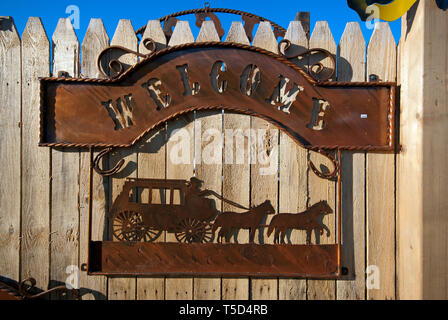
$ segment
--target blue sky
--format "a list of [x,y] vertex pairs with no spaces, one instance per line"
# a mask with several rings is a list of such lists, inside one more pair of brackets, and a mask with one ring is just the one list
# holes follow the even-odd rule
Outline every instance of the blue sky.
[[[80,27],[76,32],[80,41],[82,43],[90,18],[102,18],[107,31],[111,39],[120,18],[130,19],[135,29],[145,25],[148,20],[158,18],[171,13],[188,9],[203,7],[203,1],[186,1],[172,0],[168,1],[116,0],[103,1],[91,0],[17,0],[13,1],[1,0],[0,5],[0,16],[12,16],[21,35],[29,16],[40,16],[50,38],[59,18],[70,16],[66,12],[66,8],[71,5],[77,5],[80,10]],[[310,0],[306,1],[296,0],[269,1],[263,0],[224,0],[210,1],[211,7],[237,9],[254,13],[273,21],[287,29],[289,21],[293,20],[297,11],[310,11],[312,29],[316,21],[321,20],[328,21],[336,42],[338,42],[343,32],[346,22],[359,21],[367,42],[370,37],[372,31],[368,29],[355,12],[348,7],[345,0]],[[399,41],[401,21],[398,20],[390,24],[396,41]],[[238,18],[230,15],[223,15],[219,17],[227,16],[222,21],[224,29],[228,31],[231,21]],[[195,21],[193,16],[190,21]]]

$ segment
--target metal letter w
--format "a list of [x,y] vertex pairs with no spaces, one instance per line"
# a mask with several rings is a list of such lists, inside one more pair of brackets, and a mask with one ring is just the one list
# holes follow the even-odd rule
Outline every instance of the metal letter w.
[[119,98],[114,101],[110,100],[106,102],[101,102],[106,108],[115,124],[115,130],[117,130],[129,127],[133,125],[133,117],[132,113],[134,106],[134,102],[131,94]]

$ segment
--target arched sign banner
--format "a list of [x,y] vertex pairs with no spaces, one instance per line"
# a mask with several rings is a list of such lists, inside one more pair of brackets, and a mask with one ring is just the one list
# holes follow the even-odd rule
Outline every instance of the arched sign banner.
[[318,83],[296,65],[284,58],[261,49],[242,45],[221,43],[207,44],[194,43],[170,48],[157,52],[113,80],[87,79],[65,79],[47,78],[41,79],[42,100],[41,105],[41,127],[40,146],[67,146],[130,147],[149,131],[161,124],[182,114],[196,110],[221,109],[257,116],[273,123],[290,135],[297,143],[306,148],[325,149],[393,150],[395,86],[390,83],[346,83],[330,82]]
[[[88,274],[118,275],[211,276],[232,276],[338,278],[343,274],[341,255],[341,150],[395,151],[395,84],[382,82],[345,83],[337,82],[320,82],[285,57],[254,47],[233,43],[209,42],[180,45],[154,52],[113,79],[41,78],[41,109],[40,146],[89,148],[93,160],[94,147],[103,149],[91,164],[90,177],[91,181],[94,170],[103,175],[114,175],[120,168],[120,164],[107,172],[99,168],[100,159],[113,148],[126,148],[134,145],[151,130],[156,130],[164,123],[189,112],[214,109],[250,115],[269,121],[285,132],[299,145],[307,149],[321,152],[332,161],[335,170],[330,174],[323,174],[309,161],[310,169],[321,178],[337,181],[337,207],[333,209],[324,199],[311,205],[306,211],[296,214],[276,214],[268,225],[262,225],[263,217],[277,213],[269,200],[246,209],[211,190],[201,190],[201,181],[195,178],[188,180],[126,179],[120,193],[113,202],[109,214],[111,232],[117,241],[92,241],[89,233]],[[331,232],[318,220],[329,214],[336,214],[338,240],[335,244],[311,245],[311,232]],[[203,195],[212,195],[238,208],[248,210],[244,214],[233,212],[218,212]],[[307,230],[307,243],[302,245],[284,244],[285,233],[292,229]],[[229,243],[230,233],[235,228],[250,229],[249,243]],[[267,235],[274,235],[274,244],[254,244],[254,232],[261,228],[267,228]],[[150,196],[144,204],[129,200],[141,189],[147,189]],[[170,195],[163,204],[155,204],[151,195],[168,190]],[[162,232],[173,233],[177,242],[156,242]],[[177,191],[182,201],[174,205],[173,196]],[[331,156],[331,151],[337,151],[337,159]],[[253,224],[242,221],[249,217]],[[91,200],[88,215],[92,215]]]

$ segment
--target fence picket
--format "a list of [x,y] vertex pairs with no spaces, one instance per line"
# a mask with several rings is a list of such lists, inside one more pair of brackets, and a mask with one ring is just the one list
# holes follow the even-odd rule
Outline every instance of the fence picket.
[[[244,206],[248,207],[250,203],[250,168],[248,160],[249,158],[249,138],[248,133],[250,129],[250,116],[231,113],[224,110],[223,121],[223,130],[225,135],[223,149],[223,158],[225,159],[223,165],[223,184],[222,188],[223,196]],[[249,297],[249,278],[222,278],[222,300],[247,300]],[[232,23],[225,42],[232,42],[251,45],[244,30],[242,22],[238,21]],[[247,230],[240,230],[238,237],[238,242],[243,243],[247,243],[249,239]],[[241,210],[231,206],[227,203],[223,203],[223,211],[233,211],[240,212]],[[237,137],[232,137],[227,134],[231,132],[237,133]],[[243,160],[237,160],[237,153]]]
[[[359,300],[365,298],[365,277],[363,276],[365,271],[365,153],[356,153],[343,151],[342,156],[342,231],[343,242],[341,259],[344,267],[348,268],[349,272],[348,276],[343,281],[337,281],[337,300]],[[347,24],[339,44],[338,65],[338,81],[365,81],[365,41],[360,27],[357,22],[351,22]]]
[[[251,140],[251,150],[256,150],[257,161],[251,161],[251,206],[259,205],[269,199],[276,212],[278,212],[278,154],[279,132],[276,126],[262,119],[255,117],[251,117],[251,129],[256,130],[257,134],[255,141]],[[274,300],[278,298],[278,279],[261,279],[251,278],[251,297],[256,300],[265,299]],[[253,45],[276,53],[278,52],[278,44],[269,22],[265,21],[260,23],[259,27],[253,41]],[[267,238],[265,229],[260,229],[258,235],[258,242],[273,243],[273,237]],[[266,156],[270,164],[264,164],[260,163],[261,158]],[[265,219],[267,225],[272,218],[272,214]],[[261,172],[270,167],[266,175]],[[260,133],[266,130],[265,134],[260,135]]]
[[[139,151],[138,158],[138,174],[139,178],[155,178],[166,179],[166,131],[164,127],[158,130],[155,130],[147,134],[136,146]],[[143,277],[137,277],[137,300],[163,300],[165,293],[165,277],[153,277],[149,278]],[[155,41],[158,50],[163,49],[166,45],[166,38],[163,32],[159,20],[151,20],[148,23],[144,33],[141,39],[149,38]],[[139,48],[139,52],[144,54],[149,53],[141,41]],[[165,239],[165,232],[163,232],[155,242],[163,242]],[[161,201],[161,195],[153,195],[153,200],[157,200]],[[148,200],[142,199],[143,202]]]
[[[51,194],[51,249],[50,274],[51,286],[64,284],[68,276],[66,272],[69,266],[79,266],[79,163],[80,159],[79,154],[79,149],[72,148],[64,150],[52,149],[51,160],[51,175],[52,179]],[[60,18],[52,38],[53,46],[53,75],[56,76],[62,71],[67,72],[70,77],[78,77],[79,73],[79,43],[70,20],[71,19]],[[53,293],[51,298],[64,298],[60,293]]]
[[21,175],[20,160],[21,138],[20,117],[21,107],[21,42],[12,17],[1,17],[0,22],[0,69],[2,73],[0,79],[0,106],[3,114],[0,118],[0,127],[2,131],[0,139],[1,150],[0,157],[0,182],[0,263],[1,277],[12,280],[18,281],[20,277],[19,251],[21,226],[20,221],[20,195]]
[[[111,189],[110,205],[122,190],[126,178],[137,177],[137,162],[138,157],[136,147],[121,150],[117,150],[110,155],[110,167],[114,166],[120,159],[125,159],[125,163],[122,170],[119,174],[112,176],[110,180]],[[109,299],[132,300],[136,299],[136,277],[111,277],[108,284],[109,290]],[[130,20],[125,19],[121,19],[118,24],[110,45],[119,45],[134,51],[138,51],[138,40]],[[111,54],[110,59],[117,59],[122,63],[125,70],[137,63],[137,57],[132,54],[125,54],[121,56]]]
[[[395,154],[389,154],[367,153],[367,160],[367,226],[368,230],[366,242],[367,248],[367,266],[377,266],[381,277],[381,286],[367,290],[367,299],[395,299],[395,202],[394,198],[395,178]],[[378,76],[380,81],[396,81],[396,44],[388,23],[378,21],[367,48],[367,76],[374,74]]]
[[[335,233],[336,227],[335,223],[336,207],[336,199],[335,194],[336,190],[336,186],[334,182],[319,178],[313,172],[309,171],[309,205],[312,205],[321,200],[327,200],[335,213],[331,215],[327,215],[323,218],[323,222],[331,231],[330,237],[327,238],[325,233],[320,239],[322,244],[328,244],[335,243]],[[336,54],[336,46],[327,21],[319,21],[317,22],[310,38],[310,48],[322,48],[327,50],[334,55]],[[308,280],[307,298],[311,300],[318,299],[316,300],[327,299],[331,300],[335,299],[335,281],[331,280]],[[309,157],[318,167],[322,164],[331,169],[331,163],[315,152],[310,152]],[[325,67],[329,67],[329,58],[326,58],[321,61]],[[314,64],[316,57],[310,59],[310,65]]]
[[[103,24],[102,19],[91,19],[81,47],[82,61],[81,73],[84,77],[93,78],[101,78],[97,65],[97,57],[102,50],[109,46],[109,38]],[[91,233],[93,241],[101,241],[105,239],[107,211],[108,207],[107,203],[108,199],[109,181],[107,177],[103,178],[95,172],[93,172],[92,187],[92,224]],[[80,263],[87,263],[88,234],[88,227],[90,176],[90,152],[83,150],[80,155]],[[80,286],[89,289],[89,294],[83,295],[83,299],[105,299],[107,294],[107,278],[102,276],[89,276],[84,272],[80,274]],[[99,152],[94,152],[95,157]]]
[[[167,123],[168,140],[167,147],[167,179],[188,179],[192,177],[194,173],[193,157],[194,155],[194,117],[193,113],[189,113],[177,120],[174,120]],[[165,296],[167,300],[175,300],[180,299],[191,300],[193,297],[193,278],[167,278],[165,284]],[[179,44],[194,42],[194,38],[189,25],[187,21],[178,21],[169,42],[169,46],[181,45]],[[184,163],[178,164],[173,162],[173,153],[180,149],[184,152],[188,152],[189,156],[188,163]],[[177,241],[173,234],[167,234],[166,240],[172,242]],[[182,134],[180,136],[174,135],[175,129],[180,129]]]
[[[196,176],[200,179],[204,181],[203,188],[212,190],[222,195],[222,121],[222,111],[200,111],[195,113],[195,146]],[[219,278],[194,278],[194,282],[193,286],[194,290],[193,295],[194,300],[219,300],[221,296],[221,279]],[[197,38],[197,42],[216,41],[220,41],[219,37],[214,24],[212,21],[204,21]],[[215,201],[217,211],[221,211],[221,201],[213,197]],[[213,148],[212,152],[207,151]],[[208,162],[213,159],[212,163]]]
[[50,165],[50,150],[38,147],[37,142],[39,138],[39,107],[40,101],[38,77],[48,77],[50,73],[50,44],[40,18],[30,17],[28,21],[22,36],[22,81],[24,85],[22,89],[22,121],[24,130],[22,132],[22,180],[22,230],[21,279],[32,277],[36,278],[36,286],[40,288],[47,288],[49,281],[49,268],[50,258],[49,254],[50,214],[50,177],[49,173]]
[[[279,213],[296,213],[306,211],[307,199],[307,150],[299,146],[284,132],[280,132],[280,151],[279,206]],[[306,300],[306,280],[288,279],[279,279],[279,299],[286,300]],[[292,42],[288,54],[296,54],[302,52],[308,48],[308,40],[304,31],[302,25],[299,21],[291,21],[284,38]],[[290,240],[292,244],[305,244],[306,240],[305,232],[297,230],[291,232]],[[303,60],[298,60],[295,62],[303,67]]]

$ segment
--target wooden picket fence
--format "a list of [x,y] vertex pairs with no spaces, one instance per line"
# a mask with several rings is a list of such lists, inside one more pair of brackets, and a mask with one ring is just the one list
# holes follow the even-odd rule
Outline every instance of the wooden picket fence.
[[[64,282],[68,276],[66,268],[71,265],[79,266],[86,262],[87,244],[89,173],[89,153],[78,149],[64,150],[37,147],[39,126],[39,96],[38,77],[57,75],[58,71],[66,71],[73,77],[100,77],[95,63],[99,52],[110,45],[119,45],[146,53],[135,34],[134,28],[129,20],[120,20],[111,41],[100,19],[92,19],[81,47],[69,19],[60,19],[50,43],[40,19],[33,17],[28,21],[21,39],[11,18],[2,19],[0,31],[0,151],[0,276],[17,281],[33,276],[42,290]],[[109,179],[94,175],[92,240],[106,240],[107,220],[105,216],[110,205],[120,191],[126,177],[187,179],[194,175],[205,180],[205,186],[242,205],[247,206],[269,199],[279,212],[301,212],[309,205],[324,199],[334,204],[336,200],[336,183],[320,179],[307,169],[308,160],[331,167],[322,156],[299,147],[285,134],[272,125],[258,118],[216,111],[192,113],[190,122],[180,119],[167,123],[164,129],[149,134],[141,143],[130,150],[120,150],[108,158],[111,167],[121,158],[126,159],[125,170]],[[371,299],[396,299],[395,155],[391,154],[343,152],[343,255],[342,260],[349,273],[346,280],[260,279],[252,278],[167,278],[87,276],[85,272],[80,273],[80,283],[85,299]],[[299,21],[291,21],[285,38],[290,40],[298,50],[317,47],[326,49],[337,57],[337,71],[333,81],[365,81],[371,73],[377,75],[381,81],[396,81],[397,66],[396,44],[387,23],[377,23],[371,39],[367,45],[357,22],[347,24],[339,45],[334,42],[328,22],[318,21],[308,41]],[[271,129],[270,143],[279,144],[278,171],[272,175],[259,175],[260,164],[175,164],[170,161],[169,153],[177,142],[169,138],[174,129],[184,128],[198,136],[213,128],[223,132],[227,129]],[[204,23],[195,41],[188,22],[178,22],[168,44],[158,20],[149,21],[143,38],[149,37],[157,42],[159,48],[197,41],[220,41],[212,22]],[[258,26],[252,45],[277,52],[277,41],[268,21]],[[234,22],[224,40],[249,44],[241,22]],[[379,287],[368,286],[367,266],[377,266],[380,272]],[[139,61],[134,55],[128,54],[119,59],[129,66]],[[296,243],[305,243],[305,234],[295,230],[291,238]],[[324,218],[325,224],[336,230],[335,214]],[[192,141],[189,145],[192,155],[205,145]],[[333,231],[329,238],[323,237],[320,243],[334,243],[336,235]],[[240,240],[246,239],[249,235],[241,231]],[[226,141],[222,141],[224,153]],[[224,210],[231,209],[223,204]]]

